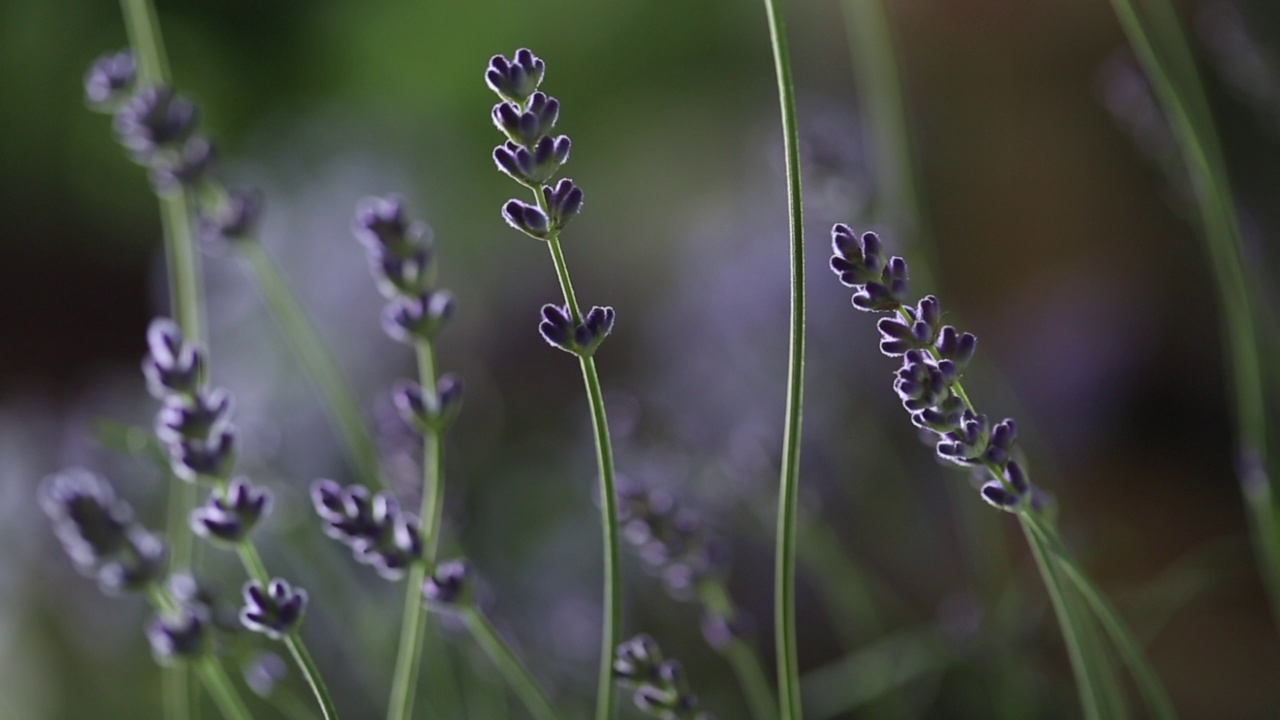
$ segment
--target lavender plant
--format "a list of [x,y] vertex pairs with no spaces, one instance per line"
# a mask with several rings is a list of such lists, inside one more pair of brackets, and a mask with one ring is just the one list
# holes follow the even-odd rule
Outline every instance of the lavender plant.
[[501,98],[492,113],[494,123],[509,139],[494,149],[493,158],[500,170],[534,193],[534,204],[512,198],[502,208],[503,218],[514,228],[547,244],[564,298],[564,305],[544,305],[539,331],[548,343],[579,357],[592,417],[599,475],[604,551],[604,616],[595,718],[605,720],[614,716],[615,706],[610,659],[619,640],[622,623],[622,589],[619,527],[612,445],[594,353],[613,328],[615,316],[613,308],[596,306],[584,313],[575,294],[560,243],[560,233],[567,223],[582,210],[583,193],[570,178],[561,179],[554,187],[543,183],[551,182],[568,159],[571,143],[566,135],[552,136],[559,114],[559,101],[538,90],[545,73],[545,62],[526,49],[517,50],[512,59],[493,56],[485,73],[486,84]]
[[709,532],[696,511],[679,505],[669,493],[648,488],[638,482],[619,479],[620,520],[624,537],[652,572],[657,575],[673,598],[684,601],[696,599],[703,607],[702,628],[704,637],[730,664],[747,698],[751,714],[757,720],[767,720],[775,716],[775,701],[766,676],[750,640],[751,620],[733,600],[727,585],[727,553],[724,544]]
[[1262,369],[1265,359],[1258,337],[1258,322],[1254,313],[1255,296],[1244,266],[1241,233],[1229,179],[1211,110],[1175,6],[1163,0],[1139,5],[1131,0],[1112,0],[1112,6],[1168,118],[1192,180],[1203,238],[1209,255],[1223,328],[1226,353],[1230,360],[1237,439],[1236,462],[1241,490],[1245,499],[1262,578],[1268,589],[1276,624],[1280,627],[1280,509],[1269,465],[1269,434]]
[[1017,426],[1011,418],[994,423],[975,409],[962,384],[963,372],[976,351],[977,337],[943,324],[940,302],[928,295],[912,306],[908,302],[908,265],[902,257],[887,257],[876,233],[855,234],[847,225],[834,225],[831,267],[844,285],[854,289],[852,304],[861,311],[889,314],[878,322],[881,353],[902,360],[893,387],[915,426],[936,436],[936,455],[961,467],[980,469],[990,478],[979,487],[982,498],[994,507],[1017,515],[1042,573],[1061,625],[1087,718],[1104,716],[1096,682],[1106,659],[1097,656],[1061,583],[1060,573],[1066,576],[1093,611],[1132,670],[1151,712],[1162,719],[1176,717],[1172,705],[1134,638],[1116,612],[1073,561],[1054,528],[1051,497],[1032,483],[1023,463],[1017,459]]
[[191,512],[190,525],[195,534],[236,552],[249,578],[243,592],[245,603],[240,612],[241,623],[250,630],[283,642],[311,688],[325,720],[335,720],[338,716],[332,700],[316,666],[299,633],[308,593],[268,574],[250,534],[270,507],[271,495],[266,489],[253,486],[246,478],[232,478],[235,462],[236,432],[230,421],[232,398],[226,390],[208,388],[203,374],[207,364],[203,351],[183,337],[180,329],[169,319],[154,320],[147,332],[149,351],[141,366],[149,389],[163,404],[156,421],[156,435],[168,451],[173,475],[183,481],[213,487],[204,504]]
[[639,635],[618,646],[613,664],[613,671],[618,681],[632,691],[635,705],[647,715],[665,720],[711,720],[711,716],[700,711],[699,701],[691,691],[684,669],[677,660],[665,659],[657,643],[649,635]]

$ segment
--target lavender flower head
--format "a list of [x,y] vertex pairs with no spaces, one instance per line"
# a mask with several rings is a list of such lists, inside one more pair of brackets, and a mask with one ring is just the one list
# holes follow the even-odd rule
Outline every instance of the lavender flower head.
[[495,93],[509,101],[522,104],[537,90],[545,73],[545,63],[528,49],[519,49],[510,60],[500,55],[491,58],[485,74],[486,83]]
[[394,498],[385,492],[371,496],[364,486],[354,485],[343,488],[331,480],[321,479],[312,484],[311,495],[314,508],[325,524],[325,534],[350,546],[357,561],[374,567],[380,575],[389,580],[396,580],[402,577],[408,567],[422,558],[424,548],[417,517],[402,511]]
[[673,720],[706,720],[709,716],[699,712],[699,700],[690,690],[683,667],[675,660],[664,659],[658,645],[650,636],[641,634],[617,646],[613,665],[614,675],[619,682],[633,690],[633,699],[637,707],[648,715]]
[[539,325],[539,331],[543,338],[551,345],[581,357],[590,357],[613,329],[615,318],[614,308],[593,306],[580,322],[574,322],[570,312],[566,306],[548,304],[543,306],[541,313],[542,319]]
[[115,117],[114,127],[119,140],[143,163],[149,162],[153,153],[162,150],[171,150],[185,142],[197,126],[199,117],[198,110],[192,101],[166,86],[148,86],[138,90],[119,111]]
[[204,504],[193,510],[190,517],[191,528],[198,536],[233,547],[245,541],[261,519],[269,513],[272,500],[271,494],[267,489],[255,487],[245,478],[238,477],[231,480],[224,490],[215,489],[209,496]]
[[176,615],[163,614],[153,619],[146,629],[146,633],[158,662],[167,665],[182,660],[188,660],[202,656],[209,650],[208,634],[205,621],[193,609],[183,607]]
[[255,234],[264,209],[265,199],[261,190],[256,188],[231,188],[226,190],[222,201],[213,208],[202,212],[199,219],[199,230],[201,239],[206,243],[213,244],[246,240],[252,238]]
[[134,522],[132,508],[117,497],[113,488],[106,480],[84,469],[70,469],[46,479],[40,487],[40,504],[52,522],[55,534],[81,573],[95,577],[103,591],[110,594],[141,589],[164,576],[165,546],[159,539]]
[[274,578],[265,585],[255,580],[245,584],[243,592],[244,605],[240,611],[240,622],[249,630],[277,640],[287,635],[295,633],[300,626],[306,607],[308,597],[305,589],[293,587],[284,579]]
[[1017,512],[1025,506],[1037,507],[1045,496],[1031,484],[1022,466],[1014,460],[1017,431],[1013,419],[994,423],[971,407],[958,382],[976,350],[977,338],[942,322],[943,313],[937,298],[928,295],[913,306],[906,303],[908,270],[906,261],[898,256],[886,260],[881,241],[874,232],[863,233],[859,238],[847,225],[838,224],[833,227],[831,268],[845,285],[854,288],[853,305],[862,311],[892,313],[876,323],[881,335],[880,349],[884,355],[902,359],[893,387],[915,425],[936,435],[937,456],[961,466],[986,468],[993,478],[980,488],[982,498],[999,509]]
[[471,569],[465,560],[451,560],[439,563],[431,574],[424,582],[422,590],[424,599],[429,606],[437,610],[452,609],[468,605],[474,601],[474,594]]

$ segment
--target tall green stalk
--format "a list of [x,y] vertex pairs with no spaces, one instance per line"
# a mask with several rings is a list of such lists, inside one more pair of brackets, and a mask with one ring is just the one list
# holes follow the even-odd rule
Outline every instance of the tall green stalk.
[[1268,439],[1260,347],[1243,256],[1240,228],[1230,183],[1207,97],[1175,7],[1166,0],[1153,0],[1140,4],[1132,0],[1112,0],[1113,8],[1151,83],[1162,109],[1170,121],[1194,186],[1203,239],[1209,256],[1218,297],[1218,308],[1225,332],[1224,349],[1232,374],[1241,481],[1261,574],[1269,594],[1275,621],[1280,630],[1280,530],[1273,481],[1267,477]]
[[793,81],[780,0],[765,0],[777,79],[784,144],[790,230],[791,307],[787,393],[778,510],[775,582],[775,623],[780,717],[784,720],[796,720],[803,717],[796,633],[796,547],[805,339],[804,255],[799,145]]
[[[604,546],[603,586],[604,590],[601,655],[597,686],[596,720],[609,720],[616,712],[615,689],[612,664],[615,649],[621,640],[623,601],[621,569],[621,545],[613,454],[602,390],[593,356],[579,356],[580,364],[590,407],[595,441],[601,498],[601,516]],[[546,241],[569,313],[575,325],[582,323],[583,315],[574,291],[560,243],[558,229],[547,233]],[[542,191],[534,189],[534,193],[539,209],[548,213],[547,199]]]
[[558,720],[559,716],[542,689],[527,667],[503,640],[486,615],[475,606],[470,605],[462,609],[462,616],[474,638],[502,674],[536,720]]
[[[195,245],[189,195],[184,187],[159,197],[171,312],[186,337],[199,344],[203,338],[199,260]],[[121,8],[130,44],[137,62],[138,80],[141,85],[167,84],[170,78],[170,71],[156,12],[151,0],[121,0]],[[197,488],[191,483],[170,482],[166,524],[166,538],[170,551],[170,567],[185,568],[193,565],[195,553],[194,537],[187,530],[187,516],[198,500]],[[173,717],[179,720],[191,717],[193,705],[198,702],[189,682],[190,671],[184,666],[162,673],[166,711],[177,713]]]
[[[437,425],[423,433],[423,477],[422,498],[419,514],[424,547],[423,561],[414,564],[408,576],[397,658],[387,716],[388,720],[410,720],[415,699],[418,674],[427,625],[422,597],[422,586],[429,568],[434,567],[438,550],[444,491],[443,429]],[[437,391],[437,375],[433,348],[430,342],[420,340],[415,346],[420,384],[424,395],[433,396]]]

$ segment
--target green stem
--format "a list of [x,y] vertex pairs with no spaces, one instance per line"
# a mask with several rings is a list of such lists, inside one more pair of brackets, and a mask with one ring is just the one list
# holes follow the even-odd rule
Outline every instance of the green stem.
[[[443,452],[441,430],[431,429],[423,434],[423,483],[421,504],[419,513],[424,544],[424,559],[410,569],[402,616],[401,632],[387,716],[388,720],[408,720],[412,717],[426,628],[422,595],[422,586],[429,568],[434,566],[438,549],[444,494]],[[433,347],[429,342],[421,341],[416,345],[419,381],[425,396],[433,397],[437,388],[437,376]]]
[[[612,665],[614,653],[621,637],[623,606],[621,567],[621,547],[613,454],[602,390],[593,357],[581,356],[580,362],[592,419],[600,484],[602,533],[604,546],[602,639],[597,688],[596,720],[609,720],[616,713],[615,690]],[[566,262],[560,244],[558,231],[551,231],[546,240],[567,307],[575,324],[582,322],[581,309],[573,289]],[[542,191],[534,189],[537,205],[544,213],[548,212],[547,202]]]
[[1100,720],[1104,715],[1099,694],[1093,683],[1094,674],[1091,672],[1074,616],[1071,611],[1065,589],[1050,559],[1049,554],[1042,541],[1032,530],[1028,521],[1024,520],[1022,524],[1033,557],[1038,568],[1058,621],[1076,681],[1084,716],[1087,720]]
[[280,268],[258,241],[247,241],[236,244],[265,303],[275,319],[295,357],[321,396],[327,413],[334,426],[358,477],[368,486],[387,486],[380,470],[376,446],[364,422],[360,408],[326,344],[299,304]]
[[463,609],[463,617],[474,638],[502,674],[536,720],[556,720],[560,717],[536,680],[525,665],[498,633],[484,613],[477,608],[470,606]]
[[1173,704],[1146,658],[1141,647],[1112,604],[1092,583],[1069,555],[1057,532],[1041,518],[1027,512],[1020,514],[1025,528],[1047,551],[1091,608],[1131,671],[1147,706],[1156,720],[1172,720],[1177,717]]
[[320,680],[321,674],[312,657],[300,638],[296,635],[291,634],[284,637],[284,642],[302,672],[303,676],[315,696],[325,720],[335,720],[338,716],[335,706],[325,684]]
[[226,720],[253,720],[252,716],[234,688],[230,679],[214,655],[206,655],[195,661],[196,670],[199,674],[204,685]]
[[795,588],[796,584],[796,546],[805,341],[804,255],[801,183],[794,87],[780,0],[765,0],[776,72],[785,152],[790,227],[791,316],[790,321],[787,394],[778,509],[775,593],[777,664],[780,716],[785,720],[797,720],[803,716],[796,632]]
[[1230,183],[1206,95],[1175,8],[1163,0],[1145,3],[1147,18],[1133,0],[1112,0],[1113,8],[1151,83],[1161,106],[1170,121],[1194,185],[1203,237],[1211,261],[1220,315],[1225,330],[1224,349],[1232,374],[1240,459],[1247,467],[1239,473],[1261,572],[1269,594],[1276,625],[1280,628],[1280,535],[1273,486],[1265,474],[1252,472],[1247,466],[1267,467],[1267,435],[1264,387],[1252,300],[1243,260],[1241,235]]
[[[755,651],[746,641],[735,636],[729,644],[719,651],[725,656],[746,696],[753,720],[771,720],[776,717],[777,702],[773,695],[767,676]],[[702,581],[698,586],[699,596],[706,611],[710,616],[733,619],[739,613],[721,579],[712,577]]]
[[[338,716],[327,687],[300,637],[296,635],[286,635],[284,641],[295,660],[305,680],[312,690],[319,707],[325,720],[337,720]],[[265,587],[270,582],[271,577],[255,546],[251,540],[246,539],[238,544],[236,548],[241,563],[249,577]]]
[[[202,338],[198,257],[195,247],[188,195],[183,191],[159,196],[160,213],[168,279],[171,310],[185,337],[199,344]],[[169,74],[168,62],[155,9],[151,0],[121,0],[121,8],[130,43],[138,65],[139,82],[144,85],[168,83]],[[166,521],[166,540],[170,549],[170,569],[186,569],[194,565],[195,553],[193,536],[187,529],[187,516],[198,500],[197,489],[193,483],[170,482]],[[190,669],[183,668],[163,673],[165,705],[171,719],[182,720],[192,717],[192,707],[198,700],[189,681]]]

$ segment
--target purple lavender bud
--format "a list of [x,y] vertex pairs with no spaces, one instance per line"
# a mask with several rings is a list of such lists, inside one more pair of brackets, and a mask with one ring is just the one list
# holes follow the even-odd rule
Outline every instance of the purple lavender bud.
[[640,634],[619,644],[615,651],[615,658],[613,664],[613,674],[619,681],[630,684],[645,684],[657,680],[657,667],[663,660],[661,650],[655,640],[650,635]]
[[149,392],[158,399],[163,399],[172,394],[194,396],[201,384],[203,365],[202,353],[191,343],[186,342],[179,327],[172,321],[166,318],[156,318],[150,325],[147,332],[149,352],[142,362],[142,369],[147,382]]
[[492,116],[495,124],[512,142],[527,148],[532,146],[551,132],[558,118],[559,102],[541,92],[534,92],[522,111],[516,103],[503,102],[494,106]]
[[450,560],[438,564],[433,572],[424,583],[422,590],[426,604],[430,607],[438,609],[469,605],[472,601],[474,594],[470,574],[470,566],[463,560]]
[[270,492],[264,488],[256,488],[245,478],[239,477],[230,481],[224,493],[217,490],[213,491],[204,504],[194,509],[190,517],[190,525],[196,534],[209,540],[232,546],[237,545],[246,539],[260,520],[270,511],[272,498]]
[[1016,511],[1022,500],[1021,496],[1008,491],[999,481],[993,480],[982,485],[980,492],[983,499],[996,508],[1010,512]]
[[1002,465],[1009,461],[1011,451],[1016,440],[1016,425],[1012,419],[1006,419],[995,426],[992,430],[987,448],[984,457],[988,462],[998,465]]
[[225,423],[231,412],[233,401],[231,394],[224,389],[219,388],[209,391],[197,391],[191,398],[173,394],[165,399],[155,421],[155,432],[160,441],[167,444],[177,442],[183,439],[206,440],[214,430]]
[[200,236],[207,243],[215,243],[250,239],[255,233],[264,208],[265,200],[262,191],[256,188],[232,188],[227,190],[223,199],[213,210],[201,214],[199,221]]
[[236,442],[234,428],[228,424],[224,424],[213,431],[206,441],[183,438],[168,444],[171,466],[176,476],[188,482],[195,482],[202,478],[210,479],[216,481],[229,476],[234,466],[236,457]]
[[971,411],[965,410],[960,428],[949,433],[937,444],[936,449],[939,456],[957,464],[968,467],[980,464],[987,447],[990,435],[990,420],[984,415],[976,415]]
[[114,112],[117,106],[126,99],[135,82],[137,66],[133,55],[128,49],[117,53],[105,55],[96,59],[87,72],[84,80],[85,94],[88,105],[93,109],[105,112]]
[[923,351],[916,349],[905,352],[903,365],[897,372],[893,387],[907,410],[913,412],[921,411],[938,405],[948,397],[949,390],[942,374]]
[[437,406],[434,421],[441,430],[447,428],[456,419],[462,405],[464,386],[461,380],[456,374],[447,373],[438,379],[436,394]]
[[913,315],[917,321],[925,324],[932,331],[927,340],[922,340],[923,344],[928,345],[932,344],[941,326],[941,312],[940,303],[934,295],[927,295],[918,302]]
[[42,481],[39,492],[40,505],[53,523],[54,529],[65,550],[78,567],[86,570],[121,551],[127,543],[127,531],[133,521],[133,512],[128,504],[118,499],[111,484],[103,478],[83,469],[73,468],[51,476]]
[[402,578],[410,566],[421,560],[424,548],[418,519],[397,510],[394,514],[381,520],[381,532],[373,545],[353,544],[357,561],[373,566],[380,576],[388,580],[394,581]]
[[960,333],[952,326],[947,325],[941,329],[935,345],[939,355],[953,362],[962,371],[971,360],[976,350],[977,338],[970,333]]
[[832,230],[832,245],[834,254],[830,262],[831,269],[839,276],[842,283],[850,287],[857,287],[880,280],[882,273],[881,245],[878,236],[873,232],[864,233],[859,239],[848,225],[836,224]]
[[612,332],[615,320],[615,313],[612,307],[594,306],[588,311],[583,320],[574,330],[574,339],[577,354],[584,357],[592,356],[603,340]]
[[216,147],[210,140],[202,136],[196,135],[187,140],[178,153],[170,157],[153,159],[151,177],[153,184],[159,193],[164,194],[174,191],[182,187],[190,187],[198,185],[202,179],[206,177],[216,163],[217,157]]
[[453,421],[460,409],[463,391],[461,380],[455,374],[446,374],[439,379],[435,394],[431,396],[424,392],[422,386],[410,381],[401,381],[393,391],[393,401],[405,422],[419,432],[442,431]]
[[913,326],[909,326],[898,317],[884,317],[877,322],[877,327],[882,336],[879,347],[882,353],[890,357],[903,356],[907,351],[920,347],[913,330]]
[[1008,485],[1016,492],[1021,494],[1025,494],[1032,488],[1029,479],[1021,465],[1021,464],[1011,459],[1005,466],[1003,474]]
[[539,325],[539,332],[546,342],[569,352],[574,352],[574,341],[575,327],[567,307],[548,304],[542,307],[541,314],[542,319]]
[[583,204],[583,191],[575,185],[571,179],[566,178],[560,180],[555,187],[543,186],[542,191],[548,207],[550,225],[554,230],[559,231],[574,217],[580,212]]
[[384,251],[402,257],[406,257],[422,246],[430,242],[429,229],[424,223],[412,220],[408,215],[404,199],[398,195],[391,194],[381,197],[365,197],[358,204],[352,228],[356,238],[371,251]]
[[198,123],[198,113],[194,104],[188,99],[175,93],[171,88],[164,86],[151,86],[139,89],[119,111],[115,117],[114,127],[120,142],[133,152],[140,161],[148,162],[152,154],[158,150],[176,147],[189,137]]
[[384,250],[371,250],[368,254],[370,269],[382,294],[390,300],[400,295],[408,296],[421,295],[429,291],[431,254],[429,247],[423,246],[402,257]]
[[502,207],[502,214],[507,223],[512,227],[536,239],[546,239],[550,226],[550,221],[546,214],[538,207],[512,198]]
[[128,528],[124,548],[97,569],[97,578],[100,589],[106,594],[115,595],[124,592],[138,592],[163,579],[167,571],[167,547],[161,539],[137,525]]
[[207,652],[209,645],[204,621],[191,608],[182,608],[176,616],[164,615],[158,616],[147,626],[146,633],[158,663],[167,665],[179,660],[184,660],[198,657]]
[[287,581],[277,578],[269,581],[265,587],[257,580],[246,583],[243,591],[244,605],[240,611],[240,622],[250,631],[263,634],[272,639],[278,640],[297,631],[304,615],[308,597],[304,589],[291,587]]
[[453,294],[446,290],[437,290],[424,293],[414,297],[400,296],[393,299],[386,307],[383,314],[383,328],[392,339],[408,344],[413,344],[421,340],[431,340],[453,315],[456,304]]
[[398,382],[393,389],[392,396],[393,402],[404,421],[418,432],[423,433],[429,431],[431,427],[430,420],[431,414],[428,408],[430,403],[423,390],[422,385],[408,380]]
[[544,136],[527,149],[509,140],[494,149],[493,158],[499,169],[521,184],[536,190],[540,184],[549,181],[560,169],[567,160],[571,149],[571,142],[568,137],[563,135],[558,137]]
[[503,98],[521,106],[536,91],[541,82],[545,72],[545,63],[526,49],[519,49],[511,61],[500,55],[492,57],[485,72],[486,82],[490,89]]
[[912,414],[912,421],[918,427],[940,434],[946,434],[960,427],[965,409],[964,402],[954,395],[949,395],[946,399],[936,406],[923,409]]

